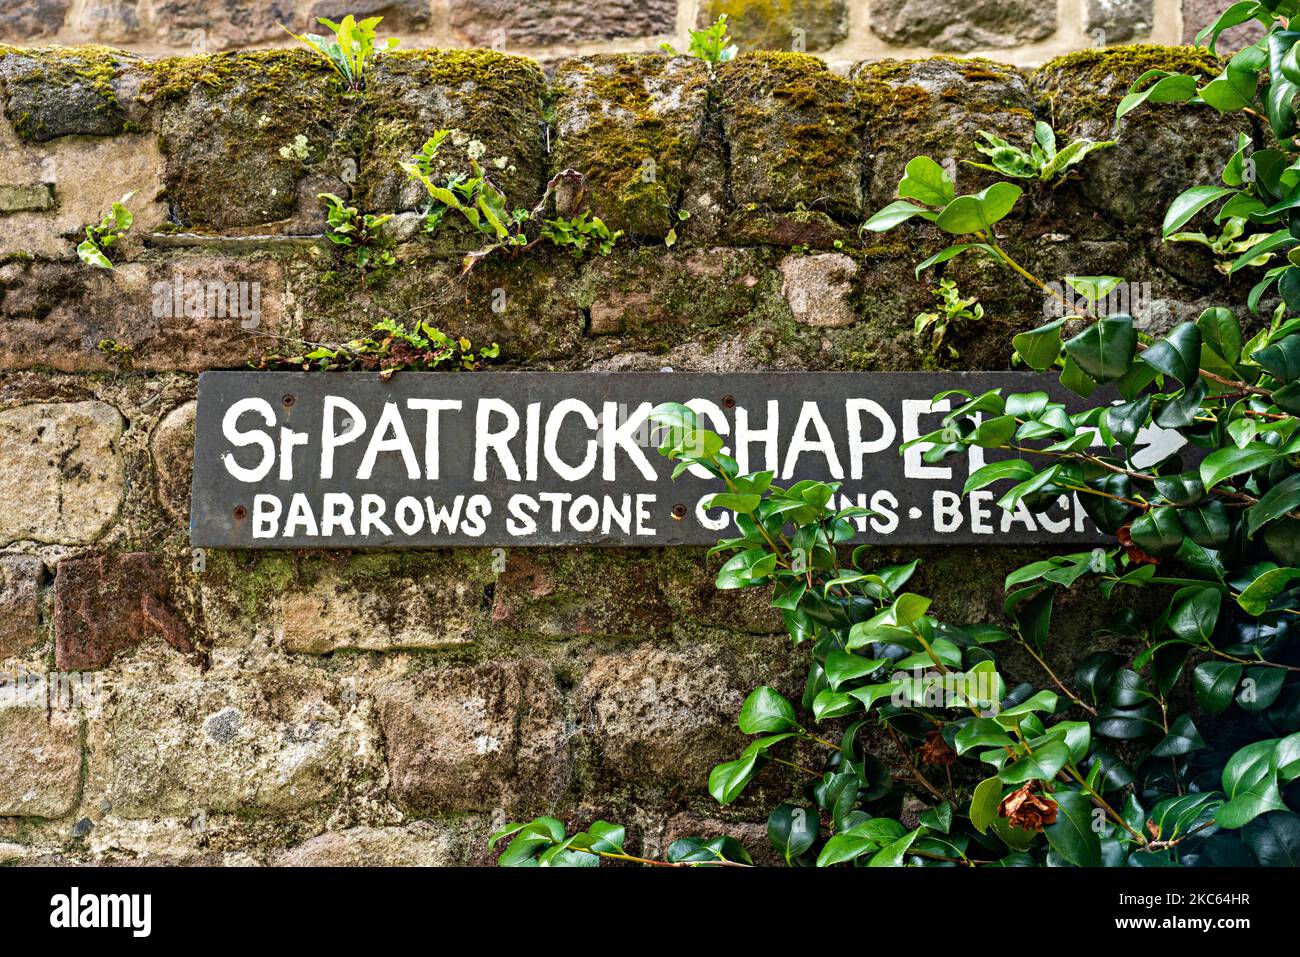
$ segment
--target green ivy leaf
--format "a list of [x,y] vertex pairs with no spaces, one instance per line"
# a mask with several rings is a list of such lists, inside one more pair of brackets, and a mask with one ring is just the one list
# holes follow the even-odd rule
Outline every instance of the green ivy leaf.
[[1222,713],[1231,703],[1238,683],[1244,670],[1240,664],[1223,661],[1209,661],[1198,664],[1193,671],[1192,680],[1193,688],[1202,707],[1210,715]]
[[1287,807],[1282,801],[1277,781],[1277,739],[1268,739],[1250,744],[1240,749],[1229,759],[1222,772],[1222,787],[1229,801],[1215,812],[1215,821],[1225,828],[1241,828],[1260,815],[1272,811],[1286,811]]
[[1187,386],[1199,376],[1202,342],[1200,330],[1195,323],[1185,322],[1175,327],[1170,333],[1153,344],[1141,354],[1142,361],[1164,374]]
[[768,686],[761,686],[750,693],[743,704],[738,720],[739,729],[746,734],[755,734],[769,732],[783,732],[799,728],[794,709],[790,702],[774,689]]
[[1133,542],[1141,549],[1151,555],[1159,557],[1171,556],[1177,552],[1184,538],[1184,530],[1179,518],[1177,510],[1171,507],[1155,507],[1134,520],[1130,528],[1130,532]]
[[1102,864],[1101,845],[1100,838],[1093,826],[1093,807],[1090,797],[1079,791],[1057,789],[1052,795],[1058,806],[1057,820],[1044,828],[1044,834],[1053,850],[1070,863],[1082,867],[1096,867]]
[[1201,481],[1207,490],[1230,478],[1255,470],[1269,464],[1278,457],[1278,452],[1271,447],[1262,443],[1252,443],[1243,448],[1232,447],[1220,448],[1206,456],[1199,466]]
[[1013,346],[1017,354],[1035,371],[1045,371],[1054,365],[1060,353],[1062,344],[1060,331],[1066,320],[1062,318],[1027,332],[1021,333],[1013,337]]
[[1197,750],[1203,750],[1208,748],[1189,715],[1182,715],[1174,720],[1167,735],[1154,747],[1151,753],[1153,757],[1179,757]]
[[1132,363],[1137,343],[1137,335],[1129,316],[1113,316],[1100,319],[1064,344],[1065,351],[1089,377],[1098,382],[1107,382],[1117,379],[1126,373]]
[[774,849],[781,854],[787,865],[792,865],[794,860],[812,848],[817,839],[819,831],[819,816],[815,808],[808,808],[788,803],[782,803],[772,810],[767,822],[767,835]]
[[1259,616],[1265,613],[1269,606],[1295,579],[1300,578],[1300,569],[1288,567],[1268,569],[1254,579],[1240,594],[1237,599],[1239,605],[1250,615]]

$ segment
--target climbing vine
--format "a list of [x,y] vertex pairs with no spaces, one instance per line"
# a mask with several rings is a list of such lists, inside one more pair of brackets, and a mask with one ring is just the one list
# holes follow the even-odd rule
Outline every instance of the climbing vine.
[[[970,474],[965,493],[996,487],[998,505],[1013,515],[1041,513],[1075,495],[1108,544],[1034,562],[1006,576],[1003,622],[947,622],[935,614],[929,597],[907,590],[918,563],[879,565],[868,546],[849,547],[865,509],[836,507],[838,483],[810,481],[779,488],[771,472],[743,473],[688,407],[669,403],[651,413],[668,459],[713,474],[720,489],[706,505],[732,512],[736,536],[719,542],[718,589],[763,589],[810,662],[803,694],[793,701],[767,685],[748,695],[737,723],[753,739],[739,756],[712,769],[707,787],[719,804],[731,804],[769,767],[802,776],[801,796],[771,810],[768,839],[786,863],[945,866],[1295,864],[1300,853],[1300,400],[1300,150],[1294,98],[1300,87],[1300,32],[1288,28],[1296,0],[1235,3],[1199,37],[1212,48],[1223,30],[1255,18],[1269,29],[1208,82],[1160,70],[1144,73],[1118,107],[1116,120],[1147,104],[1190,103],[1267,122],[1272,139],[1257,148],[1254,130],[1244,131],[1217,184],[1191,187],[1174,201],[1163,220],[1164,237],[1175,242],[1197,217],[1228,225],[1214,251],[1235,256],[1226,273],[1267,268],[1249,295],[1249,318],[1218,305],[1156,337],[1102,305],[1121,277],[1068,277],[1083,300],[1070,299],[1009,254],[1000,235],[1024,187],[1001,180],[976,193],[958,194],[953,172],[924,155],[908,163],[895,200],[868,220],[866,230],[884,232],[919,218],[955,240],[917,265],[918,274],[964,255],[982,255],[1058,302],[1062,317],[1012,338],[1015,362],[1059,377],[1059,393],[949,390],[935,397],[953,406],[938,429],[911,442],[932,463],[981,448],[987,463]],[[1053,609],[1061,592],[1094,587],[1112,610],[1096,631],[1114,651],[1096,651],[1066,674],[1053,667]],[[995,172],[1042,184],[1105,143],[1062,150],[1041,123],[1029,151],[989,137],[978,148]],[[570,863],[567,846],[587,845],[583,863],[599,861],[590,833],[571,838],[534,824],[516,825],[502,863]],[[1137,461],[1138,436],[1155,428],[1176,435],[1179,449],[1153,463]],[[1010,684],[1002,673],[1011,649],[1035,663],[1036,682]],[[1154,611],[1138,615],[1126,599],[1140,594]],[[1280,300],[1266,320],[1257,314],[1275,288]],[[922,808],[905,814],[905,796]]]

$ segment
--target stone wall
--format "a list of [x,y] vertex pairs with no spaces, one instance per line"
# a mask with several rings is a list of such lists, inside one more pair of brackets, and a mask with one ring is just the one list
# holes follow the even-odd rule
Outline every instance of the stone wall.
[[[746,692],[765,681],[797,696],[805,665],[760,595],[715,592],[703,550],[510,550],[503,568],[487,550],[195,554],[186,537],[196,373],[243,366],[289,338],[338,342],[387,315],[419,316],[479,342],[500,341],[503,368],[681,370],[1007,368],[1011,334],[1042,322],[1042,300],[980,259],[953,260],[946,272],[985,303],[988,319],[952,335],[959,358],[935,357],[910,329],[934,278],[914,279],[912,265],[944,242],[925,225],[863,240],[856,226],[891,197],[904,162],[917,152],[960,158],[979,128],[1027,143],[1035,117],[1052,117],[1062,133],[1105,134],[1126,85],[1149,67],[1213,70],[1207,56],[1180,48],[1137,47],[1077,53],[1030,71],[983,60],[861,61],[844,77],[809,55],[746,54],[711,75],[699,60],[607,53],[563,61],[549,81],[533,61],[492,51],[413,51],[383,58],[362,97],[343,96],[305,51],[269,51],[153,61],[101,48],[0,50],[0,487],[0,861],[448,863],[485,860],[484,837],[502,820],[546,811],[583,823],[598,815],[630,823],[633,846],[652,853],[677,836],[726,826],[762,852],[765,808],[797,786],[772,770],[746,799],[723,811],[705,792],[707,767],[738,749],[735,715]],[[1133,113],[1119,142],[1059,187],[1031,187],[1004,229],[1008,246],[1043,275],[1121,274],[1152,289],[1142,321],[1154,333],[1214,302],[1241,303],[1251,281],[1227,284],[1204,248],[1161,244],[1157,228],[1167,201],[1185,186],[1211,181],[1235,147],[1235,125],[1207,111],[1164,106]],[[452,127],[497,170],[515,205],[531,204],[558,168],[585,170],[595,211],[628,232],[612,256],[581,259],[540,247],[519,258],[491,257],[460,281],[459,257],[473,240],[450,223],[433,239],[419,234],[418,202],[393,165],[437,127]],[[1037,552],[994,548],[929,551],[917,584],[952,621],[997,618],[1001,575]],[[395,217],[399,269],[365,281],[322,236],[324,189]],[[159,291],[193,280],[258,284],[257,320],[161,306]],[[73,251],[82,228],[129,190],[136,223],[106,272],[81,265]],[[1070,613],[1073,594],[1058,615],[1052,661],[1062,671],[1088,646],[1088,615]],[[977,189],[984,175],[960,166],[960,186]]]
[[[1140,41],[1163,43],[1187,42],[1227,4],[1214,0],[784,0],[137,0],[0,0],[0,41],[28,44],[112,43],[141,53],[203,53],[290,43],[279,24],[304,32],[321,16],[337,19],[346,13],[384,16],[384,29],[412,47],[487,47],[535,56],[547,62],[579,53],[653,51],[666,39],[684,50],[690,29],[725,13],[741,50],[806,50],[845,68],[860,58],[998,51],[1017,64],[1038,63],[1073,50]],[[1252,29],[1243,26],[1227,33],[1225,48]]]

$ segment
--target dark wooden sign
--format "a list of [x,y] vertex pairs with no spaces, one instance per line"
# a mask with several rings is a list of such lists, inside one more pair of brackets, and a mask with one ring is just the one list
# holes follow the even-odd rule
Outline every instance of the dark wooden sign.
[[[728,511],[700,509],[700,501],[721,488],[710,477],[688,473],[671,481],[673,464],[659,455],[645,414],[661,401],[685,402],[723,439],[743,471],[772,469],[778,486],[809,478],[843,483],[834,507],[862,505],[879,514],[856,520],[861,540],[884,543],[1090,543],[1099,536],[1076,502],[1065,496],[1047,513],[1005,512],[994,504],[1002,488],[960,494],[970,472],[998,455],[981,449],[934,464],[924,463],[919,446],[900,454],[899,445],[938,427],[948,401],[931,408],[931,397],[946,389],[1025,391],[1040,389],[1068,401],[1054,377],[1014,373],[401,373],[386,381],[371,373],[206,372],[199,381],[191,528],[194,546],[247,548],[585,544],[633,545],[709,544],[735,533]],[[1151,448],[1156,459],[1174,449]]]

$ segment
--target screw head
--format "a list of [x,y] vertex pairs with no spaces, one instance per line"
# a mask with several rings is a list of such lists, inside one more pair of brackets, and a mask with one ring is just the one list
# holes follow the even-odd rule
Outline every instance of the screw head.
[[245,518],[247,514],[247,510],[244,506],[240,505],[234,508],[233,513],[235,520],[241,520]]
[[736,405],[736,401],[733,395],[727,394],[722,399],[722,406],[727,409],[733,409]]
[[687,507],[681,503],[677,503],[672,510],[672,517],[677,521],[681,521],[687,514]]
[[292,394],[286,394],[282,396],[282,404],[286,407],[292,407],[296,401],[296,397]]

